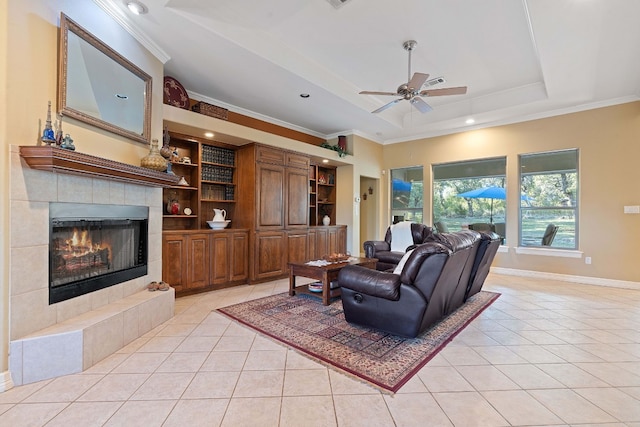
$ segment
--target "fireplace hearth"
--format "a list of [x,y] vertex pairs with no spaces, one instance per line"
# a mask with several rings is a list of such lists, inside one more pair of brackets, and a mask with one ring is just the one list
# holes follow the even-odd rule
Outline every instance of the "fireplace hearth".
[[69,203],[50,203],[49,286],[49,304],[53,304],[127,281],[147,274],[148,220],[148,206],[131,206]]

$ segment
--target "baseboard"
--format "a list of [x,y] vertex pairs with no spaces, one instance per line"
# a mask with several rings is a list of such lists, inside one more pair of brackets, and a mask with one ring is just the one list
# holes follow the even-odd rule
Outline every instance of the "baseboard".
[[14,384],[12,380],[10,371],[5,371],[0,374],[0,393],[4,392],[14,387]]
[[492,267],[490,271],[499,274],[514,276],[540,278],[561,281],[599,286],[611,287],[636,290],[640,290],[640,282],[625,281],[619,280],[593,277],[568,275],[563,274],[535,271],[496,267]]

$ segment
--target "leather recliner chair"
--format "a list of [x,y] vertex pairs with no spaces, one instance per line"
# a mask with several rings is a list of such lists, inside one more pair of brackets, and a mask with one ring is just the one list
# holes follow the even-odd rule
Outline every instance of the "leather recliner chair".
[[411,223],[411,234],[414,243],[403,251],[391,251],[392,231],[392,227],[388,228],[385,235],[384,241],[364,241],[363,246],[365,253],[365,257],[379,259],[375,269],[385,271],[395,268],[407,251],[411,249],[416,245],[421,244],[432,234],[432,228],[426,225],[417,223]]
[[378,329],[397,335],[408,337],[415,337],[432,325],[459,307],[463,302],[475,258],[480,241],[480,233],[473,231],[462,231],[451,234],[444,242],[429,241],[416,247],[408,256],[400,274],[373,270],[358,266],[346,266],[339,272],[338,281],[342,291],[342,300],[345,318],[348,322]]

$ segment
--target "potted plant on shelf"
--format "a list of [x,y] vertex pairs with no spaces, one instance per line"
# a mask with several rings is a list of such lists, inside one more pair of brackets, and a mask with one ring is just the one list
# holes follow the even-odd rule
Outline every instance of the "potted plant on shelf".
[[337,152],[339,157],[344,157],[348,154],[345,146],[344,148],[340,145],[330,145],[330,144],[326,142],[322,144],[321,143],[321,147],[331,150],[332,150]]

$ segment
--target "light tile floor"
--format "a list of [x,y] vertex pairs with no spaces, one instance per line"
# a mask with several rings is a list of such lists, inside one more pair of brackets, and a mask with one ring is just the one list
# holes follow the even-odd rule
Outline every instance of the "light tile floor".
[[233,288],[177,299],[175,317],[83,373],[16,387],[0,395],[0,426],[307,426],[640,426],[640,291],[490,274],[484,289],[500,292],[502,296],[463,331],[395,395],[389,395],[314,362],[212,312],[215,308],[288,290],[286,280]]

